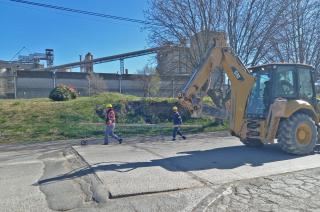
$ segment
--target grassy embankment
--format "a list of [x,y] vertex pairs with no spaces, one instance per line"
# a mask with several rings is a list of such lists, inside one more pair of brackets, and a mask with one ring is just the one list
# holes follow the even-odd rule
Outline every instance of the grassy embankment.
[[[95,106],[107,103],[112,103],[117,111],[119,125],[124,124],[144,124],[146,119],[157,125],[149,126],[135,126],[117,127],[116,132],[123,136],[144,135],[169,135],[171,131],[170,113],[171,107],[177,103],[175,99],[165,98],[142,98],[114,93],[106,93],[92,97],[81,97],[71,101],[61,102],[54,102],[46,98],[22,100],[0,100],[0,143],[7,143],[29,141],[42,141],[68,139],[91,137],[103,137],[103,120],[95,114]],[[184,111],[184,124],[191,125],[197,125],[197,127],[189,127],[182,130],[187,133],[194,133],[224,130],[225,126],[214,127],[212,124],[212,119],[191,119]],[[101,123],[100,125],[92,124],[93,123]]]

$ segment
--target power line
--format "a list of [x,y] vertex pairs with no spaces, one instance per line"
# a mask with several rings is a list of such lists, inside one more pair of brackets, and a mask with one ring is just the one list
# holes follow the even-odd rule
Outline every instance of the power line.
[[146,21],[142,20],[129,18],[125,17],[116,16],[100,13],[83,10],[76,9],[58,6],[54,5],[39,3],[30,1],[18,0],[8,0],[10,1],[18,3],[24,4],[41,7],[47,8],[64,11],[81,14],[87,15],[100,17],[104,18],[117,20],[131,22],[141,24],[150,25],[154,25],[159,26],[159,25]]

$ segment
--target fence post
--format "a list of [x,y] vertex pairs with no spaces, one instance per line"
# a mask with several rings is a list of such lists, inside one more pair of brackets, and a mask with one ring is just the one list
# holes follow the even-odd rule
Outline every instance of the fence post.
[[172,98],[174,98],[175,88],[175,81],[174,83],[175,80],[173,75],[172,84]]
[[122,93],[122,74],[120,74],[119,77],[119,92]]
[[52,72],[53,82],[53,88],[56,88],[56,72],[54,71]]
[[14,88],[14,99],[18,98],[17,97],[17,72],[15,69],[13,72],[13,76],[14,80],[13,78]]
[[90,76],[89,74],[87,78],[88,80],[88,95],[91,96],[91,83]]

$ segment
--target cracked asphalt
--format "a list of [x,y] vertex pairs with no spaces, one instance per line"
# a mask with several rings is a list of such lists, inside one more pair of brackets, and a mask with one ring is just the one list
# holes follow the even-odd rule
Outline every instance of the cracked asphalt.
[[238,140],[232,137],[227,137],[223,134],[203,134],[189,136],[187,141],[170,142],[170,138],[160,137],[141,137],[127,139],[123,145],[113,144],[106,146],[101,145],[102,140],[95,140],[89,141],[87,146],[79,146],[80,141],[51,142],[28,144],[0,145],[0,211],[149,211],[286,211],[320,211],[320,158],[318,153],[301,157],[284,154],[275,144],[259,149],[243,147]]
[[320,169],[316,168],[311,170],[306,170],[290,173],[241,181],[230,185],[230,191],[216,200],[215,202],[208,207],[208,211],[285,211],[320,211]]

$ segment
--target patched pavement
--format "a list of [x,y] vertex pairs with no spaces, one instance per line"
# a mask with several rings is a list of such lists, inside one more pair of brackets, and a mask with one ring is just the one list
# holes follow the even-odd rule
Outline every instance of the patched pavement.
[[205,138],[193,138],[185,141],[180,139],[178,142],[166,141],[147,143],[126,143],[119,145],[115,143],[107,146],[101,145],[75,146],[73,147],[90,165],[92,169],[103,182],[110,194],[110,198],[124,197],[145,194],[155,193],[210,186],[214,186],[241,180],[280,174],[319,167],[320,165],[320,158],[318,154],[303,156],[290,155],[281,151],[277,145],[269,145],[259,149],[245,147],[235,137],[218,137],[212,138],[209,137]]
[[235,138],[226,136],[222,134],[209,134],[190,135],[187,141],[181,140],[172,143],[169,137],[139,137],[127,139],[124,144],[111,143],[107,146],[102,145],[102,139],[89,141],[87,146],[81,146],[79,141],[51,142],[32,144],[0,145],[0,211],[181,211],[320,211],[320,158],[318,153],[306,156],[295,156],[284,153],[275,145],[269,145],[258,149],[245,147]]

